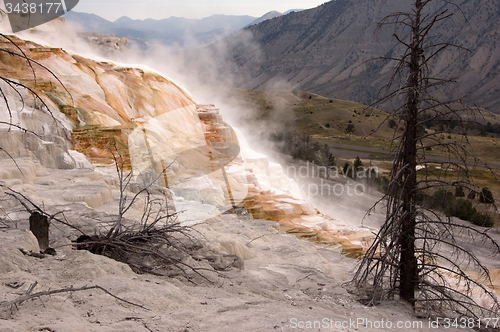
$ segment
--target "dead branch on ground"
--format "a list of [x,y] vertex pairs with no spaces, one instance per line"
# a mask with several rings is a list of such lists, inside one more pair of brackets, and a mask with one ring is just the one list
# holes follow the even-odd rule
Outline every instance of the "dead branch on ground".
[[143,306],[126,300],[115,295],[106,289],[98,285],[88,286],[84,286],[76,288],[72,286],[66,288],[44,291],[32,293],[33,289],[37,286],[38,282],[35,281],[35,283],[31,284],[26,293],[13,300],[0,302],[0,307],[4,307],[9,306],[20,304],[25,301],[31,299],[38,298],[44,296],[62,293],[82,291],[94,289],[100,290],[114,298],[120,301],[149,311],[149,309]]

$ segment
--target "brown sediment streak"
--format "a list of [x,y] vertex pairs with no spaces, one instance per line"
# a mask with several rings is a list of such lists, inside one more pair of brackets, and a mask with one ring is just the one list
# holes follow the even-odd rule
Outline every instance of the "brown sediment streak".
[[234,207],[232,208],[236,208],[234,200],[232,193],[227,176],[224,165],[221,165],[222,174],[223,174],[225,182],[226,182],[226,186],[228,191],[229,199],[230,197],[231,205]]
[[[293,235],[300,239],[304,239],[314,243],[327,246],[340,244],[342,247],[342,254],[352,258],[360,258],[366,251],[373,238],[373,234],[369,231],[364,230],[355,232],[346,232],[330,229],[313,229],[303,224],[309,216],[321,216],[318,210],[305,210],[294,197],[286,195],[279,195],[268,192],[267,193],[256,190],[249,190],[249,194],[242,204],[255,219],[263,219],[276,221],[279,224],[280,230]],[[294,207],[294,213],[287,212],[280,207],[280,203],[287,203]]]
[[[224,141],[217,132],[211,133],[204,128],[210,128],[207,122],[210,120],[201,117],[200,114],[202,111],[198,108],[197,113],[199,118],[202,125],[204,135],[208,149],[209,156],[212,170],[214,173],[215,169],[212,151],[210,142]],[[231,204],[235,209],[235,203],[233,195],[229,183],[225,169],[225,166],[222,160],[221,161],[220,168],[222,172],[226,186],[227,191],[230,199]]]
[[146,129],[142,127],[142,123],[141,126],[141,127],[146,145],[146,146],[148,149],[148,151],[151,157],[151,162],[153,162],[153,159],[150,146],[148,141]]
[[212,171],[213,172],[215,172],[215,169],[213,159],[211,147],[209,139],[205,133],[204,134],[205,137],[209,155]]
[[[147,132],[141,123],[141,127],[146,145],[148,149],[149,154],[151,158],[151,165],[154,170],[154,160],[153,156],[148,140],[147,136]],[[161,158],[161,162],[162,170],[165,186],[167,188],[169,188],[168,179],[167,177],[165,163],[163,158]],[[171,193],[167,192],[169,193],[164,193],[167,198],[168,199],[172,199]]]
[[161,160],[162,167],[162,171],[164,179],[166,189],[167,188],[169,188],[168,181],[166,173],[166,169],[163,157]]
[[[234,200],[227,176],[225,169],[225,165],[221,162],[221,170],[226,184],[226,188],[231,202],[231,204],[235,209],[235,204]],[[204,133],[205,138],[207,144],[212,171],[214,172],[215,170],[212,153],[210,142],[210,138],[207,134],[206,136],[204,131]]]
[[120,119],[117,120],[125,124],[130,123],[131,119],[129,115],[126,112],[121,103],[119,98],[115,95],[114,94],[109,92],[101,82],[100,74],[96,74],[96,82],[102,90],[104,92],[105,98],[106,103],[114,110],[120,118]]
[[97,73],[95,68],[99,67],[103,68],[103,65],[99,66],[99,64],[92,60],[88,59],[78,56],[72,56],[76,63],[76,66],[82,70],[85,66],[89,71],[93,73],[93,78],[96,83],[103,92],[105,97],[104,101],[110,108],[116,112],[116,114],[111,114],[104,112],[104,113],[97,108],[93,108],[94,111],[104,114],[117,121],[122,124],[126,124],[130,122],[130,118],[123,108],[120,101],[118,97],[108,91],[105,87],[101,82],[100,75]]
[[[143,135],[146,145],[149,154],[151,159],[151,166],[155,172],[154,167],[154,160],[150,145],[148,141],[146,129],[144,128],[142,124],[141,123],[141,127],[143,134]],[[162,169],[164,177],[165,183],[165,187],[169,188],[168,187],[168,183],[165,170],[164,161],[162,157],[161,161],[162,165]]]

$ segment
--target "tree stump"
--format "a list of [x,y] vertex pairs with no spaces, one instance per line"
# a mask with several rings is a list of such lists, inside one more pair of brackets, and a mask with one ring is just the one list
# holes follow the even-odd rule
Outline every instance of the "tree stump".
[[49,246],[49,224],[47,216],[41,214],[37,212],[33,212],[29,218],[30,230],[35,236],[37,238],[39,246],[41,251],[45,251]]

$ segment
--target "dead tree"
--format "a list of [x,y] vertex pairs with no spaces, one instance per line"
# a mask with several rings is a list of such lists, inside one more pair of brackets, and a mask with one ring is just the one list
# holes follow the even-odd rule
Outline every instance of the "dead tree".
[[[460,47],[438,39],[434,32],[435,28],[449,22],[453,14],[460,11],[459,7],[446,0],[414,0],[408,11],[393,13],[382,19],[378,28],[388,25],[395,27],[393,35],[403,51],[402,57],[380,58],[386,61],[394,61],[396,65],[391,79],[381,92],[385,95],[369,107],[379,107],[389,101],[398,105],[380,125],[396,117],[404,127],[402,133],[395,130],[393,142],[396,151],[387,192],[382,201],[386,203],[386,219],[373,243],[360,263],[351,284],[367,303],[374,304],[383,299],[399,298],[411,304],[417,314],[426,316],[441,315],[450,316],[455,314],[476,319],[498,315],[499,304],[492,288],[488,269],[466,244],[472,242],[480,243],[496,254],[500,252],[500,247],[484,230],[466,224],[458,223],[418,203],[439,187],[463,187],[477,192],[480,188],[469,178],[468,163],[482,163],[461,142],[443,142],[440,138],[441,132],[428,134],[418,129],[428,121],[448,121],[452,119],[461,120],[465,114],[469,120],[473,110],[456,100],[441,100],[440,90],[448,84],[454,84],[453,80],[437,78],[431,75],[432,62],[439,53],[450,47]],[[437,177],[430,174],[425,167],[431,163],[440,163],[443,169],[454,168],[454,176]],[[446,162],[425,155],[431,149],[438,150],[447,155]],[[478,292],[490,302],[485,306],[472,296]],[[478,273],[479,278],[474,278],[465,272],[474,268]],[[422,119],[423,113],[432,115]],[[419,166],[425,168],[418,173]]]
[[[120,195],[118,203],[118,213],[115,222],[106,235],[106,239],[112,239],[125,232],[131,232],[132,229],[123,227],[123,222],[124,216],[127,212],[138,200],[141,196],[145,196],[145,208],[143,216],[140,223],[140,229],[151,229],[156,226],[159,222],[177,218],[177,213],[169,213],[168,208],[168,202],[169,192],[164,190],[164,200],[155,199],[151,199],[150,190],[156,182],[163,176],[170,165],[166,166],[160,173],[152,176],[146,183],[142,183],[143,187],[129,198],[127,193],[130,189],[131,182],[133,179],[133,171],[125,171],[124,159],[115,142],[112,138],[109,143],[108,149],[112,154],[117,175]],[[152,215],[155,215],[153,207],[158,206],[154,220],[150,221]]]
[[[203,282],[213,283],[204,272],[208,271],[220,275],[217,271],[191,265],[185,258],[204,247],[201,242],[193,235],[194,231],[191,227],[182,225],[178,218],[178,214],[183,211],[173,212],[169,210],[168,201],[169,190],[155,185],[165,172],[169,165],[158,174],[152,175],[144,185],[134,193],[130,192],[134,173],[125,170],[123,157],[114,140],[111,140],[108,147],[113,157],[118,179],[119,194],[117,215],[110,229],[95,235],[82,234],[75,242],[75,247],[80,250],[87,250],[95,254],[99,254],[127,264],[137,273],[148,273],[158,275],[173,276],[180,275],[193,282],[193,277],[199,277]],[[141,199],[144,205],[142,217],[138,220],[127,220],[125,216],[132,206],[140,201]]]

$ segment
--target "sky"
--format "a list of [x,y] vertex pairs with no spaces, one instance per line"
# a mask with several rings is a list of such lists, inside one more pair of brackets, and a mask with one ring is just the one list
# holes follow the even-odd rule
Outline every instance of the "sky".
[[316,7],[327,1],[325,0],[252,0],[248,1],[228,0],[143,0],[139,1],[135,0],[80,0],[73,10],[77,12],[92,13],[102,17],[108,20],[113,21],[123,16],[127,16],[133,19],[144,19],[148,18],[159,19],[167,18],[173,16],[198,19],[210,16],[215,14],[236,15],[246,15],[259,17],[273,10],[284,12],[291,9],[307,9]]

